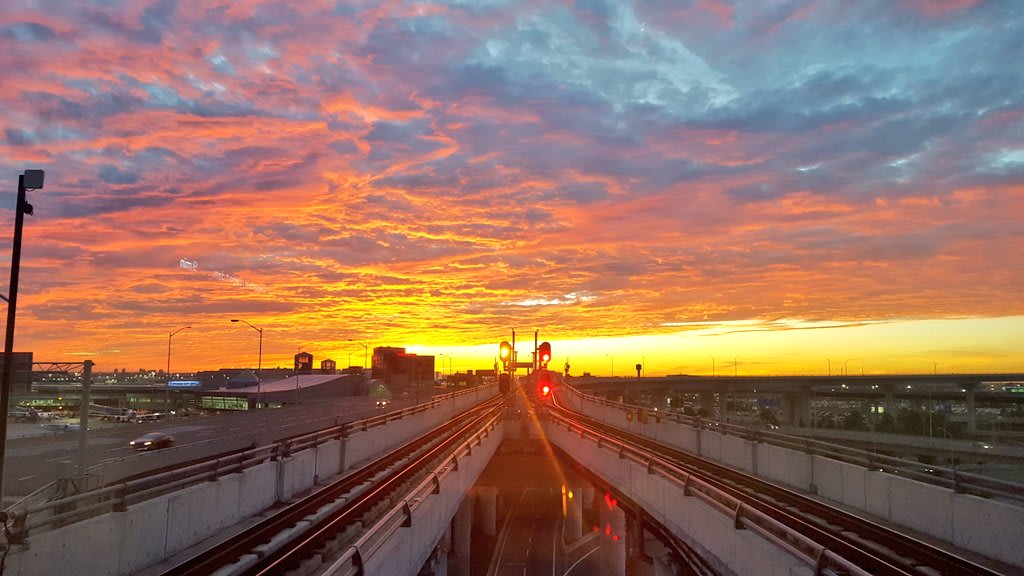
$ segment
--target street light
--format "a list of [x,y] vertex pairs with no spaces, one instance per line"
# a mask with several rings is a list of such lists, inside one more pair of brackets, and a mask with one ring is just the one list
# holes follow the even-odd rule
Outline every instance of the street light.
[[165,385],[165,409],[170,411],[169,391],[171,378],[171,338],[178,333],[185,329],[191,329],[190,325],[178,329],[169,333],[168,340],[168,345],[167,364],[166,373],[167,381]]
[[245,320],[235,319],[229,320],[234,323],[240,322],[245,324],[257,331],[259,334],[259,348],[258,365],[257,380],[258,384],[257,397],[257,409],[260,405],[261,401],[261,393],[262,379],[261,375],[262,357],[262,346],[263,328],[258,328]]
[[[9,407],[10,385],[13,361],[13,347],[17,297],[24,215],[33,215],[33,206],[25,200],[27,190],[43,189],[44,170],[26,170],[19,178],[16,206],[15,228],[13,236],[9,291],[6,297],[0,296],[8,305],[2,382],[0,382],[0,498],[3,493],[3,481],[6,437],[7,437],[7,418]],[[89,414],[87,405],[84,413]],[[83,438],[87,430],[82,430]]]
[[614,377],[614,357],[606,354],[605,357],[609,358],[611,362],[611,377]]
[[363,367],[365,370],[366,366],[367,359],[368,353],[368,345],[353,339],[348,339],[349,342],[354,342],[364,347],[364,360]]

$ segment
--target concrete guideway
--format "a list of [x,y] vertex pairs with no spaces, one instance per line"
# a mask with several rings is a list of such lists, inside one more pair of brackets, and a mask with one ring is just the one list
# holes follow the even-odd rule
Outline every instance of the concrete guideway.
[[21,525],[28,537],[11,548],[6,561],[5,576],[63,573],[69,566],[84,567],[80,574],[129,574],[160,561],[275,504],[308,490],[323,479],[347,470],[438,425],[495,393],[494,387],[444,398],[427,409],[389,421],[385,427],[358,429],[341,438],[324,438],[301,450],[297,450],[275,460],[264,460],[249,467],[168,492],[166,488],[157,491],[158,495],[140,500],[121,500],[116,497],[103,503],[103,510],[115,510],[47,530],[56,511],[74,504],[57,502],[26,509]]
[[1024,551],[1015,543],[1024,526],[1024,508],[991,498],[982,498],[927,484],[899,475],[834,460],[798,449],[776,446],[727,434],[715,429],[697,429],[687,424],[666,419],[631,422],[625,427],[627,412],[635,413],[636,407],[622,406],[569,391],[562,396],[573,408],[610,425],[623,428],[682,450],[805,492],[816,493],[839,504],[861,510],[885,523],[915,530],[1009,565],[1024,566]]

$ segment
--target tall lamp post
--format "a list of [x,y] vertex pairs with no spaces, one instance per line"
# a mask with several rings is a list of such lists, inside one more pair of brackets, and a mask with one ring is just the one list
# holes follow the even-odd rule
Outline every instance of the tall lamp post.
[[[25,200],[27,190],[43,189],[44,170],[26,170],[19,178],[16,203],[15,226],[12,244],[12,253],[9,290],[7,297],[0,296],[7,304],[7,318],[2,381],[0,385],[0,497],[3,493],[3,481],[8,412],[13,360],[13,346],[19,273],[24,216],[33,214],[33,206]],[[85,406],[86,414],[89,409]]]
[[353,339],[348,339],[348,341],[356,343],[364,347],[364,360],[363,367],[365,370],[366,366],[367,359],[368,353],[368,345],[364,343],[357,341]]
[[257,380],[258,384],[257,397],[257,409],[261,402],[261,394],[262,376],[261,372],[262,360],[262,346],[263,328],[258,328],[245,320],[235,319],[229,320],[234,323],[242,322],[255,330],[259,333],[259,348],[258,365]]
[[171,338],[178,333],[185,329],[190,329],[192,326],[186,326],[169,333],[168,340],[168,345],[167,362],[166,373],[167,381],[165,385],[165,409],[170,411],[169,391],[171,378]]
[[611,377],[614,377],[614,357],[606,354],[605,357],[609,358],[610,359],[611,367]]

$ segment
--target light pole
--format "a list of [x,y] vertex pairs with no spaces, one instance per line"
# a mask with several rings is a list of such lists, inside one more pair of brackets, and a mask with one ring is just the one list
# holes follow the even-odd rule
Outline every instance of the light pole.
[[190,325],[178,329],[169,333],[168,340],[168,350],[167,359],[166,376],[167,380],[165,384],[165,410],[170,411],[169,391],[171,378],[171,338],[178,333],[185,329],[191,329]]
[[240,322],[245,324],[257,331],[259,334],[259,352],[258,359],[257,384],[258,388],[257,393],[257,400],[256,404],[258,409],[261,402],[261,393],[262,377],[261,373],[262,359],[262,348],[263,328],[258,328],[245,320],[235,319],[229,320],[234,323]]
[[[295,375],[296,380],[295,387],[296,403],[299,403],[300,397],[299,376],[299,372],[296,366]],[[302,351],[305,345],[302,345],[297,348],[296,357]]]
[[[25,200],[27,190],[43,189],[44,174],[43,170],[26,170],[19,178],[16,206],[15,228],[13,236],[9,291],[6,297],[0,297],[8,303],[2,384],[0,382],[0,497],[3,493],[3,481],[8,412],[13,360],[13,347],[19,274],[24,216],[33,214],[33,206]],[[88,414],[88,406],[84,406],[85,413]]]
[[828,376],[831,376],[831,363],[830,359],[826,359],[828,366]]
[[356,343],[364,347],[364,358],[363,367],[365,370],[366,366],[367,359],[368,353],[368,345],[364,343],[357,341],[353,339],[348,339],[348,341]]
[[715,361],[716,363],[715,357],[711,356],[712,362],[712,376],[714,377],[716,374],[716,370]]
[[606,354],[605,357],[609,358],[611,362],[611,377],[614,377],[614,357]]
[[738,377],[738,357],[734,357],[734,377]]

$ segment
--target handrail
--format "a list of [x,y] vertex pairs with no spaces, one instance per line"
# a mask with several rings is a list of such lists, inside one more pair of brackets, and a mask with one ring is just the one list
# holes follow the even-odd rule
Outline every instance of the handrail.
[[737,528],[748,528],[788,551],[811,567],[818,566],[821,558],[830,566],[850,574],[865,576],[869,573],[802,534],[757,509],[747,506],[740,500],[697,477],[654,453],[625,442],[614,436],[605,434],[548,410],[547,415],[563,424],[569,432],[577,430],[582,438],[590,437],[600,446],[619,453],[619,457],[647,467],[648,473],[658,475],[682,489],[684,493],[696,497],[723,515],[733,518]]
[[[435,396],[420,404],[354,421],[335,425],[328,428],[281,440],[265,446],[257,446],[235,454],[215,457],[178,469],[167,471],[90,490],[64,498],[33,502],[22,499],[7,511],[12,521],[11,541],[22,542],[31,530],[84,518],[98,511],[122,510],[128,505],[186,486],[202,482],[249,468],[267,461],[287,456],[296,451],[311,448],[335,439],[341,439],[353,433],[369,430],[399,419],[435,408],[445,401],[485,390],[494,386],[481,386]],[[42,496],[42,488],[33,493]]]
[[497,425],[500,415],[494,415],[473,435],[458,446],[414,488],[410,491],[385,513],[370,527],[329,566],[318,573],[324,576],[352,576],[363,573],[364,563],[383,543],[389,537],[400,528],[411,526],[413,512],[425,503],[427,497],[432,494],[439,494],[441,483],[447,475],[458,468],[459,457],[471,455],[473,446],[482,444],[483,438],[489,435]]
[[668,419],[678,423],[688,425],[698,430],[713,428],[718,432],[754,441],[762,441],[780,447],[794,449],[881,471],[885,471],[953,490],[959,493],[968,493],[985,497],[998,497],[1011,500],[1013,504],[1024,505],[1024,484],[936,465],[929,465],[810,438],[763,430],[683,414],[655,411],[645,407],[613,401],[584,393],[569,385],[562,385],[561,389],[568,390],[583,400],[644,414],[649,419]]

